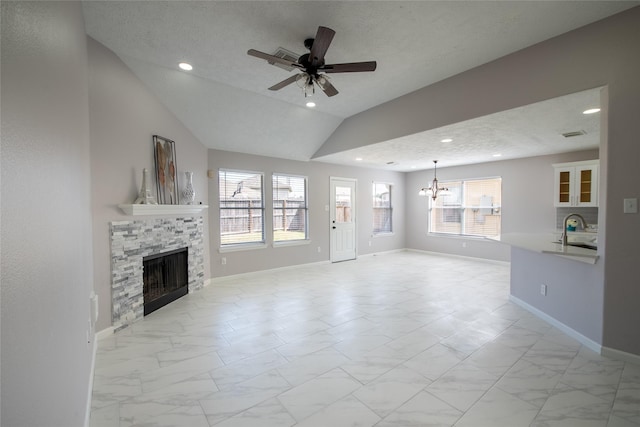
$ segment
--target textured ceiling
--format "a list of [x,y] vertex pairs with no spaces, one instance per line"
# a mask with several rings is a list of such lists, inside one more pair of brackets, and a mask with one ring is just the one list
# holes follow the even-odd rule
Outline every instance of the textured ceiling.
[[[589,1],[440,1],[372,1],[204,1],[84,1],[83,7],[88,35],[113,50],[186,126],[209,148],[308,161],[345,118],[458,73],[634,6],[639,2]],[[373,73],[332,74],[332,82],[341,93],[331,99],[318,92],[314,97],[317,107],[312,110],[304,107],[305,99],[295,83],[275,93],[266,89],[292,74],[245,53],[251,48],[272,54],[279,46],[300,54],[305,53],[304,39],[313,36],[320,25],[335,29],[336,35],[326,55],[327,63],[376,60],[379,68]],[[379,167],[380,160],[407,162],[401,153],[405,146],[413,146],[423,136],[412,136],[374,146],[366,156],[377,159],[369,165]],[[463,163],[476,162],[478,152],[491,152],[503,146],[490,145],[484,148],[477,146],[495,138],[488,137],[460,145],[453,153]],[[531,156],[530,144],[523,141],[502,151],[513,157]],[[320,159],[341,164],[354,157],[351,152]],[[195,69],[188,73],[178,70],[179,61],[189,61]],[[492,125],[474,121],[472,133],[484,128],[487,135]],[[432,157],[447,157],[431,149],[422,153],[430,159],[422,159],[425,165]],[[504,130],[513,136],[522,135],[522,130]],[[460,135],[465,134],[464,124],[456,129]]]
[[[322,162],[350,165],[357,164],[361,166],[400,171],[408,171],[432,168],[434,159],[442,167],[552,154],[598,148],[600,143],[600,113],[585,115],[582,111],[600,106],[600,88],[589,90],[439,128],[314,159]],[[583,135],[566,138],[563,133],[582,131]],[[441,142],[450,138],[451,142]]]

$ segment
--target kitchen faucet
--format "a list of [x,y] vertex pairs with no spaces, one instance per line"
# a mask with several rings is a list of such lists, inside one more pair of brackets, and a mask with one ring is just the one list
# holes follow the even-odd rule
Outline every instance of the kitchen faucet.
[[567,229],[567,224],[569,219],[574,216],[580,219],[583,229],[586,230],[587,228],[587,223],[583,216],[579,214],[575,213],[570,213],[564,218],[563,223],[562,244],[563,246],[567,246],[568,242]]

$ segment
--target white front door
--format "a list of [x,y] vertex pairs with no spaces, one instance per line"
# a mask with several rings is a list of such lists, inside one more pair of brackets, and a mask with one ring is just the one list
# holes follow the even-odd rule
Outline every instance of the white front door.
[[331,213],[330,218],[330,235],[331,251],[330,258],[332,262],[336,262],[355,259],[356,255],[356,180],[352,179],[331,177],[330,180]]

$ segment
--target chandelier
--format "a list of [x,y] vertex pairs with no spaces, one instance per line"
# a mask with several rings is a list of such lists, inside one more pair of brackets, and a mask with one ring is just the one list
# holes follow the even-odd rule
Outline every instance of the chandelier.
[[418,194],[420,196],[431,196],[433,200],[437,200],[436,199],[439,194],[444,196],[453,194],[448,188],[444,187],[439,187],[437,177],[436,175],[437,171],[437,164],[438,160],[433,160],[434,164],[434,178],[432,182],[430,187],[421,189]]

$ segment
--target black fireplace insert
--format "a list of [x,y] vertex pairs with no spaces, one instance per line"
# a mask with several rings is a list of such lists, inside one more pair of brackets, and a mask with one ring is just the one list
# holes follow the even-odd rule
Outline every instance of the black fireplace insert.
[[143,285],[144,307],[144,315],[150,314],[154,311],[187,294],[188,292],[188,252],[187,248],[183,248],[177,250],[151,255],[143,258]]

